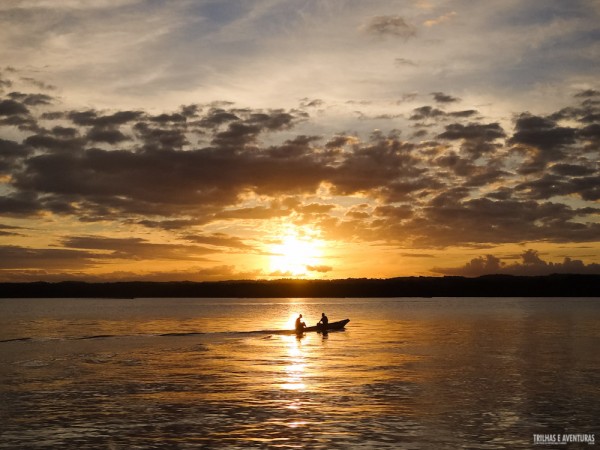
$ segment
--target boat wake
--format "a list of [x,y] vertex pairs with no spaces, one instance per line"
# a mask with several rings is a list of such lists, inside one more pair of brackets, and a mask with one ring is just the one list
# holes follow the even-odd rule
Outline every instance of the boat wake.
[[[266,330],[244,331],[231,331],[209,332],[195,331],[177,332],[155,333],[123,334],[95,334],[80,336],[51,336],[29,336],[4,339],[0,339],[0,344],[20,342],[72,341],[112,339],[137,338],[163,338],[204,336],[202,337],[240,338],[250,336],[260,336],[267,337],[273,335],[292,335],[296,334],[296,330],[268,329]],[[346,320],[330,324],[330,327],[325,332],[343,331],[345,326],[350,320]],[[305,329],[306,332],[314,331],[321,332],[325,331],[317,327],[310,327]]]

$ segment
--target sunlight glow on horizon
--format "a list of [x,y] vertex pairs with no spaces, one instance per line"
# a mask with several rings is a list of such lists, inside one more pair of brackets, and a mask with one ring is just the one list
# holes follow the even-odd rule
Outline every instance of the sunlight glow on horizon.
[[271,271],[283,274],[289,274],[293,276],[300,277],[306,276],[310,273],[310,268],[321,264],[324,256],[324,250],[325,242],[315,237],[312,237],[308,234],[302,236],[298,230],[292,230],[282,236],[279,242],[270,246],[271,257],[270,258],[270,267]]

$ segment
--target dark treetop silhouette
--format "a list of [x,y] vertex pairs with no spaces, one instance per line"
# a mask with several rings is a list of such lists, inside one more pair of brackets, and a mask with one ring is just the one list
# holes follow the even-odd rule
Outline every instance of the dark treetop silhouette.
[[492,275],[475,278],[453,277],[410,277],[383,279],[303,280],[288,279],[269,281],[178,282],[123,282],[101,283],[69,282],[0,283],[0,297],[9,298],[67,297],[71,298],[84,297],[130,298],[137,297],[266,297],[414,297],[507,297],[516,296],[539,297],[600,297],[600,275],[561,274],[535,277],[525,277],[502,275]]

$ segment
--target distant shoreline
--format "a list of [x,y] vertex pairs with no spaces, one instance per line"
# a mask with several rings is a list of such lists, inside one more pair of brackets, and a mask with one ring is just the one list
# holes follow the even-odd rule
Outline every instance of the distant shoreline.
[[488,275],[475,278],[455,277],[404,277],[384,279],[363,279],[307,280],[285,279],[268,281],[264,280],[249,280],[206,282],[145,282],[141,281],[94,283],[74,281],[52,282],[0,282],[0,298],[134,298],[138,297],[247,298],[305,297],[309,298],[328,297],[334,298],[379,297],[600,297],[600,275],[574,274],[555,274],[546,276],[526,276]]

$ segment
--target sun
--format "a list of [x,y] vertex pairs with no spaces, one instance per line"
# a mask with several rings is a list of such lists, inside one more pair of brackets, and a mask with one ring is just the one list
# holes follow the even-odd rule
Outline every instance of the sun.
[[280,238],[276,244],[273,244],[270,248],[271,255],[270,260],[271,271],[282,275],[301,276],[306,276],[311,271],[311,267],[317,267],[323,255],[323,241],[307,236],[301,236],[297,233],[288,233]]

